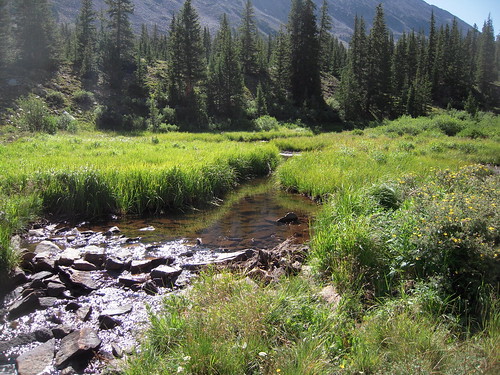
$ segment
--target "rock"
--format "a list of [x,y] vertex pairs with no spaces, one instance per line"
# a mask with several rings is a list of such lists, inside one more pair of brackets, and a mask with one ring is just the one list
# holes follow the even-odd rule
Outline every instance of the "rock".
[[42,241],[36,246],[35,251],[36,254],[43,253],[56,254],[60,253],[61,249],[55,244],[53,242],[47,241]]
[[58,297],[62,295],[66,290],[66,288],[63,284],[55,282],[49,282],[47,286],[47,295],[50,297]]
[[77,309],[75,313],[79,319],[85,322],[85,321],[89,320],[93,310],[91,306],[87,305],[85,306],[83,306]]
[[121,321],[113,317],[106,315],[100,315],[98,318],[99,324],[99,328],[103,330],[113,329],[114,328],[120,325],[121,325]]
[[[28,278],[25,273],[21,268],[17,267],[9,273],[7,281],[5,286],[2,286],[6,289],[3,292],[7,292],[10,291],[20,285],[25,284],[28,280]],[[0,291],[0,296],[4,294]]]
[[47,366],[50,366],[54,357],[55,347],[55,341],[56,340],[52,339],[28,352],[21,355],[16,359],[17,367],[19,375],[36,375],[43,372]]
[[33,293],[32,293],[27,296],[21,299],[16,301],[8,310],[8,319],[13,320],[23,315],[29,314],[34,311],[40,306],[39,302],[39,298]]
[[189,251],[182,253],[178,256],[183,257],[192,257],[194,256],[194,252],[192,251]]
[[130,271],[133,274],[145,273],[151,271],[154,266],[153,265],[153,261],[151,260],[135,260],[131,262]]
[[162,284],[159,286],[165,286],[169,285],[169,286],[173,284],[182,271],[182,269],[176,268],[171,267],[166,265],[161,265],[151,271],[151,278],[155,280],[159,280]]
[[200,246],[204,243],[203,242],[201,238],[197,238],[196,241],[197,245]]
[[80,260],[82,259],[75,261],[72,266],[75,269],[81,271],[93,271],[97,270],[97,269],[96,265],[93,264],[84,260]]
[[106,236],[110,236],[114,234],[116,234],[121,232],[119,228],[115,226],[114,226],[109,229],[105,233]]
[[133,306],[129,304],[125,305],[108,309],[104,310],[100,315],[117,316],[127,314],[131,312],[133,308]]
[[117,258],[112,257],[107,259],[106,262],[105,266],[106,270],[111,271],[121,271],[128,267],[129,263],[129,262],[124,261]]
[[61,339],[70,334],[73,330],[71,326],[62,324],[64,325],[59,325],[53,328],[52,331],[53,334],[56,339]]
[[117,358],[122,358],[124,353],[123,354],[123,349],[117,344],[116,343],[112,343],[111,345],[112,351],[113,356],[114,356]]
[[105,249],[95,246],[86,246],[82,251],[84,254],[83,259],[88,262],[92,263],[98,267],[100,267],[105,263],[106,259]]
[[82,307],[83,306],[76,302],[71,302],[67,304],[65,308],[66,311],[70,311],[74,312],[78,310],[78,309]]
[[295,222],[298,222],[298,217],[295,213],[291,212],[289,212],[283,217],[277,220],[277,222],[287,224]]
[[155,231],[155,227],[151,226],[150,226],[143,228],[139,229],[139,231]]
[[12,78],[7,80],[7,85],[12,87],[17,86],[21,85],[20,84],[18,80],[14,78]]
[[128,275],[130,276],[122,276],[118,278],[119,283],[127,287],[133,288],[148,281],[148,275],[134,276]]
[[60,255],[58,262],[59,265],[64,266],[71,266],[76,260],[80,259],[81,255],[81,254],[80,250],[71,248],[66,248]]
[[57,369],[62,369],[70,360],[77,359],[90,355],[101,346],[101,341],[95,331],[89,328],[83,328],[68,335],[61,340],[60,349],[56,355],[55,362]]
[[37,255],[33,252],[25,251],[21,253],[20,266],[23,269],[32,271],[33,270],[33,266],[32,262],[34,258]]
[[36,254],[32,261],[33,267],[34,272],[39,272],[43,271],[54,272],[57,257],[55,254],[47,252],[44,252]]
[[42,328],[34,332],[34,335],[36,339],[36,341],[41,342],[46,342],[54,338],[52,331],[46,328]]
[[31,276],[31,280],[33,281],[42,280],[46,279],[52,276],[53,275],[52,272],[46,271],[41,271]]
[[40,308],[42,308],[43,309],[52,307],[57,303],[58,299],[54,297],[40,297],[39,300]]
[[98,285],[92,278],[90,272],[84,271],[80,271],[74,270],[70,268],[64,268],[66,269],[61,268],[61,276],[62,280],[66,279],[68,283],[74,287],[79,288],[86,292],[98,289]]
[[154,295],[158,294],[159,290],[156,284],[152,281],[149,281],[143,284],[142,289],[146,294],[150,295]]
[[44,233],[43,229],[31,229],[30,231],[29,229],[28,235],[31,237],[45,237],[45,233]]

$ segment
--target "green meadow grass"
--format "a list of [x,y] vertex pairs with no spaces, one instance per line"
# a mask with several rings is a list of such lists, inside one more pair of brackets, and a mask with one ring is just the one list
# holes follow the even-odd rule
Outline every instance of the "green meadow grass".
[[[283,188],[320,199],[324,205],[314,224],[309,262],[313,272],[296,277],[282,279],[277,285],[255,286],[239,275],[203,274],[186,296],[167,298],[163,312],[151,316],[152,325],[140,352],[127,361],[124,372],[131,375],[140,373],[231,374],[455,374],[462,373],[495,374],[500,370],[500,316],[498,308],[499,231],[500,177],[487,164],[500,165],[500,151],[498,117],[482,114],[474,118],[458,112],[417,119],[403,118],[379,127],[342,133],[271,140],[271,144],[282,150],[301,152],[278,167],[276,177]],[[332,285],[339,294],[337,307],[329,305],[318,294],[323,285]]]

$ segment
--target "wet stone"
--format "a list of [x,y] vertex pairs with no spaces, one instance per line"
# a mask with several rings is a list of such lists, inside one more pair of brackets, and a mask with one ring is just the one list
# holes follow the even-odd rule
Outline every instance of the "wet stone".
[[81,260],[77,260],[74,262],[72,267],[77,270],[82,271],[92,271],[97,270],[97,266],[91,263],[80,259]]
[[154,279],[160,279],[163,285],[162,286],[172,282],[181,274],[182,270],[180,269],[171,267],[166,265],[163,265],[156,268],[151,271],[151,277]]
[[143,286],[142,289],[146,294],[150,295],[154,295],[158,294],[159,290],[155,282],[151,281],[147,281]]
[[97,283],[93,280],[91,274],[86,271],[80,271],[74,270],[70,268],[64,268],[66,269],[61,268],[62,275],[64,275],[72,286],[83,289],[85,291],[89,291],[96,290],[98,287]]
[[44,253],[39,253],[34,257],[32,261],[33,265],[33,269],[35,272],[39,272],[44,271],[53,272],[55,267],[56,261],[55,255],[48,252],[42,252]]
[[18,267],[16,267],[9,275],[9,280],[12,286],[17,286],[25,283],[29,280],[23,270]]
[[58,261],[58,264],[64,266],[71,266],[76,260],[80,259],[81,255],[80,250],[72,248],[67,248],[65,251],[60,254],[60,257]]
[[0,374],[5,375],[17,375],[18,373],[16,369],[16,366],[12,364],[7,364],[5,365],[0,365]]
[[106,262],[105,268],[110,271],[120,271],[126,268],[129,264],[128,262],[121,260],[117,258],[108,258]]
[[287,224],[291,223],[298,222],[298,215],[292,212],[289,212],[283,217],[277,220],[278,223],[282,223]]
[[35,249],[35,253],[39,254],[40,253],[47,253],[56,254],[60,252],[61,251],[59,247],[55,244],[53,242],[47,241],[42,241],[37,245]]
[[119,228],[115,226],[114,226],[109,229],[105,233],[106,236],[110,236],[114,234],[116,234],[121,232]]
[[124,353],[123,354],[123,349],[117,344],[116,343],[112,343],[111,345],[112,351],[113,356],[117,358],[122,358]]
[[56,340],[52,339],[28,352],[21,355],[17,358],[16,362],[19,375],[36,375],[43,372],[47,366],[51,365],[52,361],[54,357],[55,345],[55,341]]
[[45,235],[44,230],[42,229],[31,229],[30,231],[29,229],[28,235],[31,237],[44,237]]
[[106,259],[105,249],[95,246],[88,246],[84,248],[83,247],[82,251],[84,254],[83,258],[84,260],[93,264],[99,267],[100,267],[105,263]]
[[78,310],[78,309],[82,307],[83,306],[76,302],[71,302],[67,304],[65,308],[66,311],[70,311],[74,312]]
[[131,262],[130,271],[131,273],[136,274],[150,272],[153,267],[153,261],[151,260],[135,260]]
[[66,290],[66,288],[63,284],[54,282],[49,282],[47,286],[47,295],[50,297],[58,297],[62,295]]
[[132,287],[137,286],[144,283],[149,280],[147,275],[135,276],[130,276],[132,275],[128,276],[123,276],[119,277],[119,283],[127,287]]
[[53,276],[52,272],[46,271],[41,271],[31,276],[31,280],[34,281],[43,280],[48,278],[52,276]]
[[101,341],[95,331],[89,328],[84,328],[68,335],[61,340],[60,349],[56,355],[55,364],[58,369],[63,369],[70,360],[77,360],[90,354],[101,346]]

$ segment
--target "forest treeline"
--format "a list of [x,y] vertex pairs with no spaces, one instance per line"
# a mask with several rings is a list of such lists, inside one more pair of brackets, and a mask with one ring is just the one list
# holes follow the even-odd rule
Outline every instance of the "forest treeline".
[[288,22],[276,35],[265,36],[259,33],[251,0],[247,0],[240,25],[230,25],[226,16],[222,14],[218,31],[212,36],[208,27],[203,27],[191,0],[186,0],[178,13],[173,16],[167,34],[161,34],[157,25],[150,29],[144,24],[140,34],[134,34],[129,20],[134,10],[132,0],[105,0],[106,8],[96,13],[92,0],[82,0],[79,13],[73,24],[56,24],[49,0],[0,0],[0,66],[4,69],[19,67],[32,71],[54,71],[62,64],[69,64],[88,91],[97,93],[102,104],[96,116],[96,123],[101,128],[131,130],[148,128],[154,131],[246,128],[250,128],[254,119],[269,115],[281,120],[301,120],[306,123],[327,123],[345,121],[366,121],[410,115],[415,117],[427,114],[431,105],[464,109],[471,113],[481,109],[491,109],[498,105],[497,89],[493,82],[498,80],[500,61],[500,37],[495,38],[492,19],[487,18],[480,32],[476,27],[469,30],[459,30],[456,18],[451,25],[437,26],[432,15],[429,36],[418,30],[404,33],[397,41],[387,28],[382,5],[378,6],[371,30],[366,30],[364,17],[356,17],[354,32],[349,48],[331,34],[332,22],[326,1],[318,10],[312,0],[293,0]]

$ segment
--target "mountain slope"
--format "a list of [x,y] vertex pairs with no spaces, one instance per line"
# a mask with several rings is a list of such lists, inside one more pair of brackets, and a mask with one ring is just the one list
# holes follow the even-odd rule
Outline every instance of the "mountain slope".
[[[446,11],[428,4],[422,0],[328,0],[329,9],[334,21],[334,34],[343,40],[348,41],[353,31],[354,18],[356,14],[364,17],[368,28],[370,27],[375,13],[375,9],[379,2],[383,4],[388,26],[397,38],[403,31],[420,30],[428,31],[431,12],[434,11],[437,25],[452,23],[453,15]],[[167,31],[172,15],[180,9],[185,0],[134,0],[135,10],[132,20],[134,27],[138,30],[143,23],[149,26],[157,24],[161,31]],[[217,28],[220,16],[226,12],[233,27],[238,26],[245,0],[194,0],[193,4],[200,15],[202,25],[213,29]],[[265,33],[278,31],[281,24],[287,23],[291,0],[253,0],[256,16],[260,30]],[[55,10],[59,21],[73,23],[80,7],[80,0],[53,0]],[[96,10],[105,9],[104,0],[94,0]],[[471,27],[459,19],[459,26],[463,31]],[[323,0],[313,0],[319,8]]]

